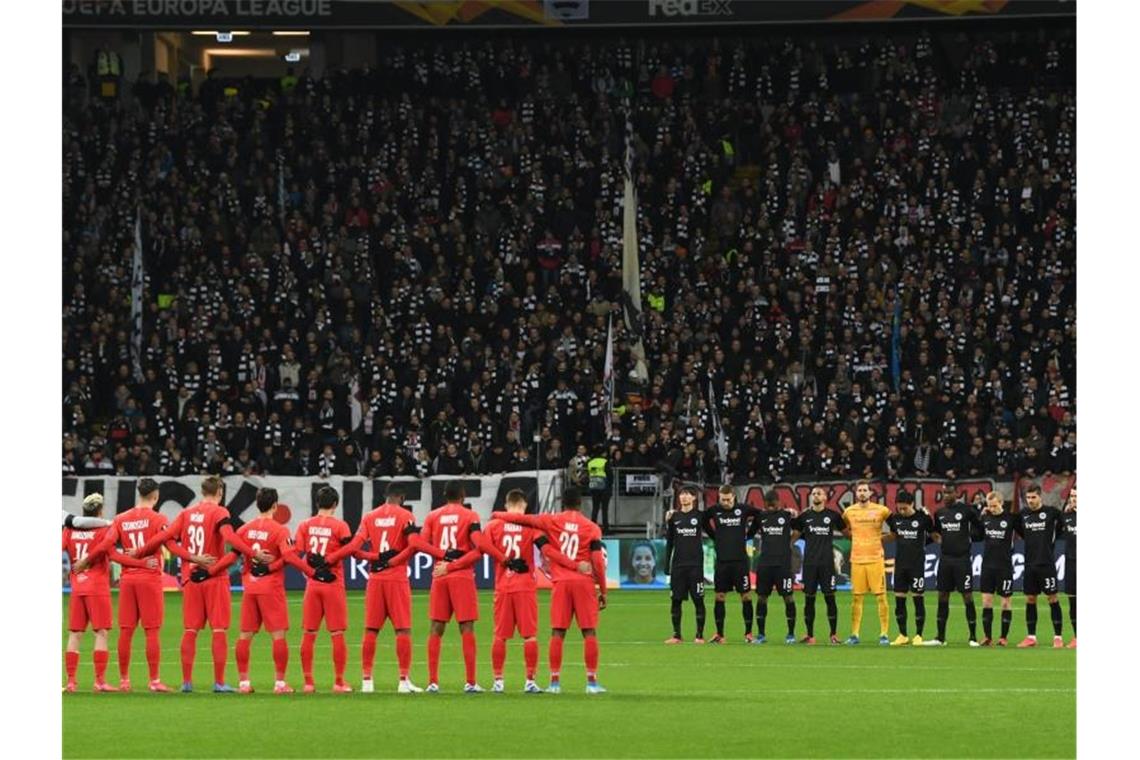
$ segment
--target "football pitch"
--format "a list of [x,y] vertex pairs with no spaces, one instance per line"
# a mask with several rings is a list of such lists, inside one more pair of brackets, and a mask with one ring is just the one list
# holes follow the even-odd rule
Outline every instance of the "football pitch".
[[[518,638],[508,644],[505,694],[462,694],[463,667],[457,628],[450,624],[443,643],[440,694],[399,695],[391,628],[380,632],[374,674],[377,694],[332,694],[331,646],[326,632],[318,637],[314,670],[318,694],[303,695],[299,653],[301,592],[290,593],[289,682],[299,693],[274,696],[270,639],[264,632],[254,638],[251,672],[255,695],[210,694],[212,678],[209,631],[199,633],[194,694],[149,694],[142,631],[134,638],[130,694],[92,694],[91,634],[84,635],[78,677],[80,692],[63,695],[63,756],[68,757],[711,757],[1074,757],[1076,753],[1076,652],[1050,649],[1052,633],[1047,606],[1041,605],[1038,649],[969,649],[961,599],[952,602],[947,648],[879,647],[874,601],[866,602],[860,646],[785,646],[783,604],[771,597],[765,646],[745,646],[739,600],[729,596],[725,646],[663,645],[670,632],[668,591],[612,591],[601,615],[599,680],[610,692],[587,697],[580,634],[568,633],[562,671],[562,695],[523,695],[522,648]],[[167,593],[160,677],[174,689],[180,684],[181,596]],[[427,592],[415,592],[412,681],[426,686]],[[363,592],[349,592],[348,682],[358,689]],[[491,688],[491,592],[481,592],[478,674],[484,688]],[[1011,644],[1024,638],[1024,600],[1015,597]],[[850,633],[850,594],[839,593],[839,635]],[[241,595],[236,593],[227,678],[236,686],[233,650]],[[547,630],[540,629],[539,685],[547,685]],[[817,599],[816,639],[826,643],[828,627],[823,599]],[[116,631],[111,631],[108,682],[117,683]],[[928,593],[926,636],[935,633],[935,596]],[[686,602],[683,635],[690,640],[695,632],[692,607]],[[707,594],[706,638],[714,634],[712,594]],[[549,592],[539,592],[540,625],[546,625]],[[804,636],[802,598],[797,592],[797,636]],[[65,646],[68,598],[63,596]],[[891,599],[891,636],[896,635]],[[1065,638],[1070,638],[1066,607]]]

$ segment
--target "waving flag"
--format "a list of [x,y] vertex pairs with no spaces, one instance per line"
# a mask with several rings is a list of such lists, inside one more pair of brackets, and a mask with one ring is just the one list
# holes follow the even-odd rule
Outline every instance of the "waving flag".
[[623,244],[622,278],[623,282],[623,309],[625,324],[631,334],[635,376],[643,383],[649,381],[643,341],[643,318],[642,314],[637,221],[637,203],[633,175],[633,129],[630,111],[627,105],[624,185]]
[[608,322],[608,331],[604,370],[604,388],[606,396],[605,429],[607,438],[611,437],[613,432],[613,422],[614,382],[612,315]]

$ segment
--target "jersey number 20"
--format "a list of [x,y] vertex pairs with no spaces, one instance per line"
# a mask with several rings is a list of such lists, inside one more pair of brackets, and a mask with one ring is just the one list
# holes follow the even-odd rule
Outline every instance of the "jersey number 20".
[[562,553],[568,557],[573,558],[577,556],[579,548],[579,535],[564,532],[560,534],[560,546]]

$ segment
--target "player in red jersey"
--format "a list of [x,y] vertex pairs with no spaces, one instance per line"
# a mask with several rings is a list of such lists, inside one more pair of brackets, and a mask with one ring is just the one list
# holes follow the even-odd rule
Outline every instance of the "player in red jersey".
[[[484,691],[476,682],[476,660],[477,648],[473,622],[478,620],[478,598],[470,558],[467,566],[448,573],[443,565],[444,577],[434,577],[430,592],[429,601],[430,634],[428,640],[429,683],[425,691],[432,693],[439,692],[438,675],[441,641],[448,621],[454,616],[459,624],[466,675],[465,693],[480,693]],[[465,492],[460,481],[449,481],[445,488],[445,504],[431,512],[425,520],[423,535],[425,545],[422,550],[432,555],[437,561],[452,562],[473,554],[476,559],[481,553],[478,542],[481,528],[478,516],[464,505]]]
[[[89,624],[95,635],[93,655],[95,677],[94,690],[100,692],[119,690],[105,682],[105,673],[108,661],[108,631],[111,626],[112,614],[109,567],[110,560],[118,561],[125,567],[158,567],[157,559],[151,558],[147,561],[139,561],[117,552],[109,552],[81,572],[75,572],[74,565],[90,553],[90,549],[104,538],[108,527],[85,530],[76,527],[66,527],[62,532],[62,548],[68,555],[73,568],[70,576],[69,635],[65,658],[67,681],[65,692],[75,692],[77,687],[75,677],[79,659],[79,643]],[[100,518],[103,510],[103,497],[95,492],[83,499],[84,518]],[[72,521],[73,526],[77,523],[91,524],[87,522]]]
[[294,542],[299,554],[305,554],[309,565],[314,568],[327,568],[335,580],[329,584],[311,580],[307,582],[303,604],[303,635],[301,647],[301,659],[305,693],[314,693],[313,665],[314,649],[317,633],[323,620],[331,637],[335,678],[332,692],[345,693],[353,691],[344,680],[347,652],[343,633],[347,627],[347,601],[341,562],[325,560],[330,554],[351,541],[352,534],[348,524],[334,516],[340,497],[334,488],[326,486],[317,491],[318,514],[304,521],[299,525]]
[[[151,692],[168,692],[172,690],[159,680],[160,648],[159,635],[164,615],[164,604],[161,567],[124,567],[120,580],[118,657],[120,674],[120,690],[130,691],[129,670],[133,634],[140,621],[144,630]],[[152,538],[166,528],[169,520],[155,509],[159,498],[159,486],[152,478],[141,478],[137,485],[140,501],[136,507],[117,515],[100,544],[90,550],[86,558],[77,563],[75,570],[81,573],[118,544],[127,550],[140,549]],[[171,552],[185,561],[204,566],[214,562],[214,557],[190,554],[172,540],[164,544]]]
[[[243,595],[241,609],[241,630],[235,650],[239,679],[239,693],[254,692],[249,679],[249,662],[252,637],[264,625],[272,639],[272,649],[275,668],[275,693],[294,693],[285,680],[289,654],[285,635],[289,627],[288,611],[285,593],[283,568],[285,563],[293,565],[309,578],[318,578],[330,583],[335,579],[327,567],[315,572],[294,551],[288,529],[274,519],[278,504],[278,494],[274,488],[259,488],[255,499],[260,516],[239,528],[238,535],[255,552],[263,550],[273,557],[268,565],[256,562],[243,564]],[[237,553],[231,552],[208,569],[209,575],[219,575],[237,559]]]
[[[588,575],[593,571],[589,563],[576,563],[557,550],[545,535],[536,529],[492,518],[483,534],[485,542],[483,548],[496,562],[494,605],[494,637],[492,646],[493,692],[504,692],[503,672],[506,656],[506,642],[513,636],[516,629],[523,640],[526,679],[523,691],[527,693],[542,693],[534,680],[538,657],[537,628],[537,587],[532,566],[535,547],[549,561]],[[527,507],[525,493],[516,489],[506,495],[505,506],[507,513],[524,514]],[[461,561],[449,564],[448,571],[454,571]]]
[[[181,568],[184,631],[181,645],[182,693],[192,692],[192,678],[198,631],[209,625],[212,630],[212,649],[214,672],[214,693],[230,693],[235,690],[225,682],[228,648],[227,633],[230,625],[232,605],[228,575],[209,575],[205,569],[183,562]],[[202,501],[181,511],[164,531],[150,539],[142,548],[131,553],[137,558],[145,557],[172,538],[193,555],[220,557],[225,555],[227,543],[248,558],[253,559],[252,549],[237,536],[232,526],[229,511],[219,503],[225,491],[223,481],[218,476],[207,476],[200,486]],[[272,558],[262,551],[260,559],[267,563]]]
[[[563,511],[558,514],[527,515],[507,512],[499,515],[504,521],[540,529],[560,548],[562,553],[577,562],[590,562],[594,576],[590,578],[558,564],[554,565],[550,615],[552,630],[549,655],[551,680],[547,693],[560,693],[560,671],[564,638],[572,618],[576,618],[584,639],[584,654],[587,678],[586,694],[596,694],[606,692],[596,679],[599,654],[596,632],[599,610],[606,607],[605,563],[600,530],[597,525],[580,513],[581,493],[576,487],[568,487],[563,494]],[[595,582],[600,587],[596,596],[594,588]]]
[[[356,534],[348,544],[326,558],[331,565],[350,555],[371,561],[365,600],[365,631],[362,643],[362,692],[374,693],[373,671],[377,637],[385,622],[390,620],[395,632],[395,645],[399,674],[398,693],[417,693],[423,690],[408,680],[412,656],[411,633],[411,590],[406,563],[418,551],[426,551],[412,512],[403,506],[404,495],[398,484],[392,482],[386,490],[386,502],[362,517]],[[366,541],[372,551],[361,550]]]

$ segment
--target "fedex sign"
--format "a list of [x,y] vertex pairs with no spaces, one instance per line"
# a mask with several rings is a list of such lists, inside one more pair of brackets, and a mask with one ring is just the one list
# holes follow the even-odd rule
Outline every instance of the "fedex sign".
[[731,0],[649,0],[649,15],[654,18],[660,14],[667,17],[682,16],[686,17],[695,16],[732,16]]

